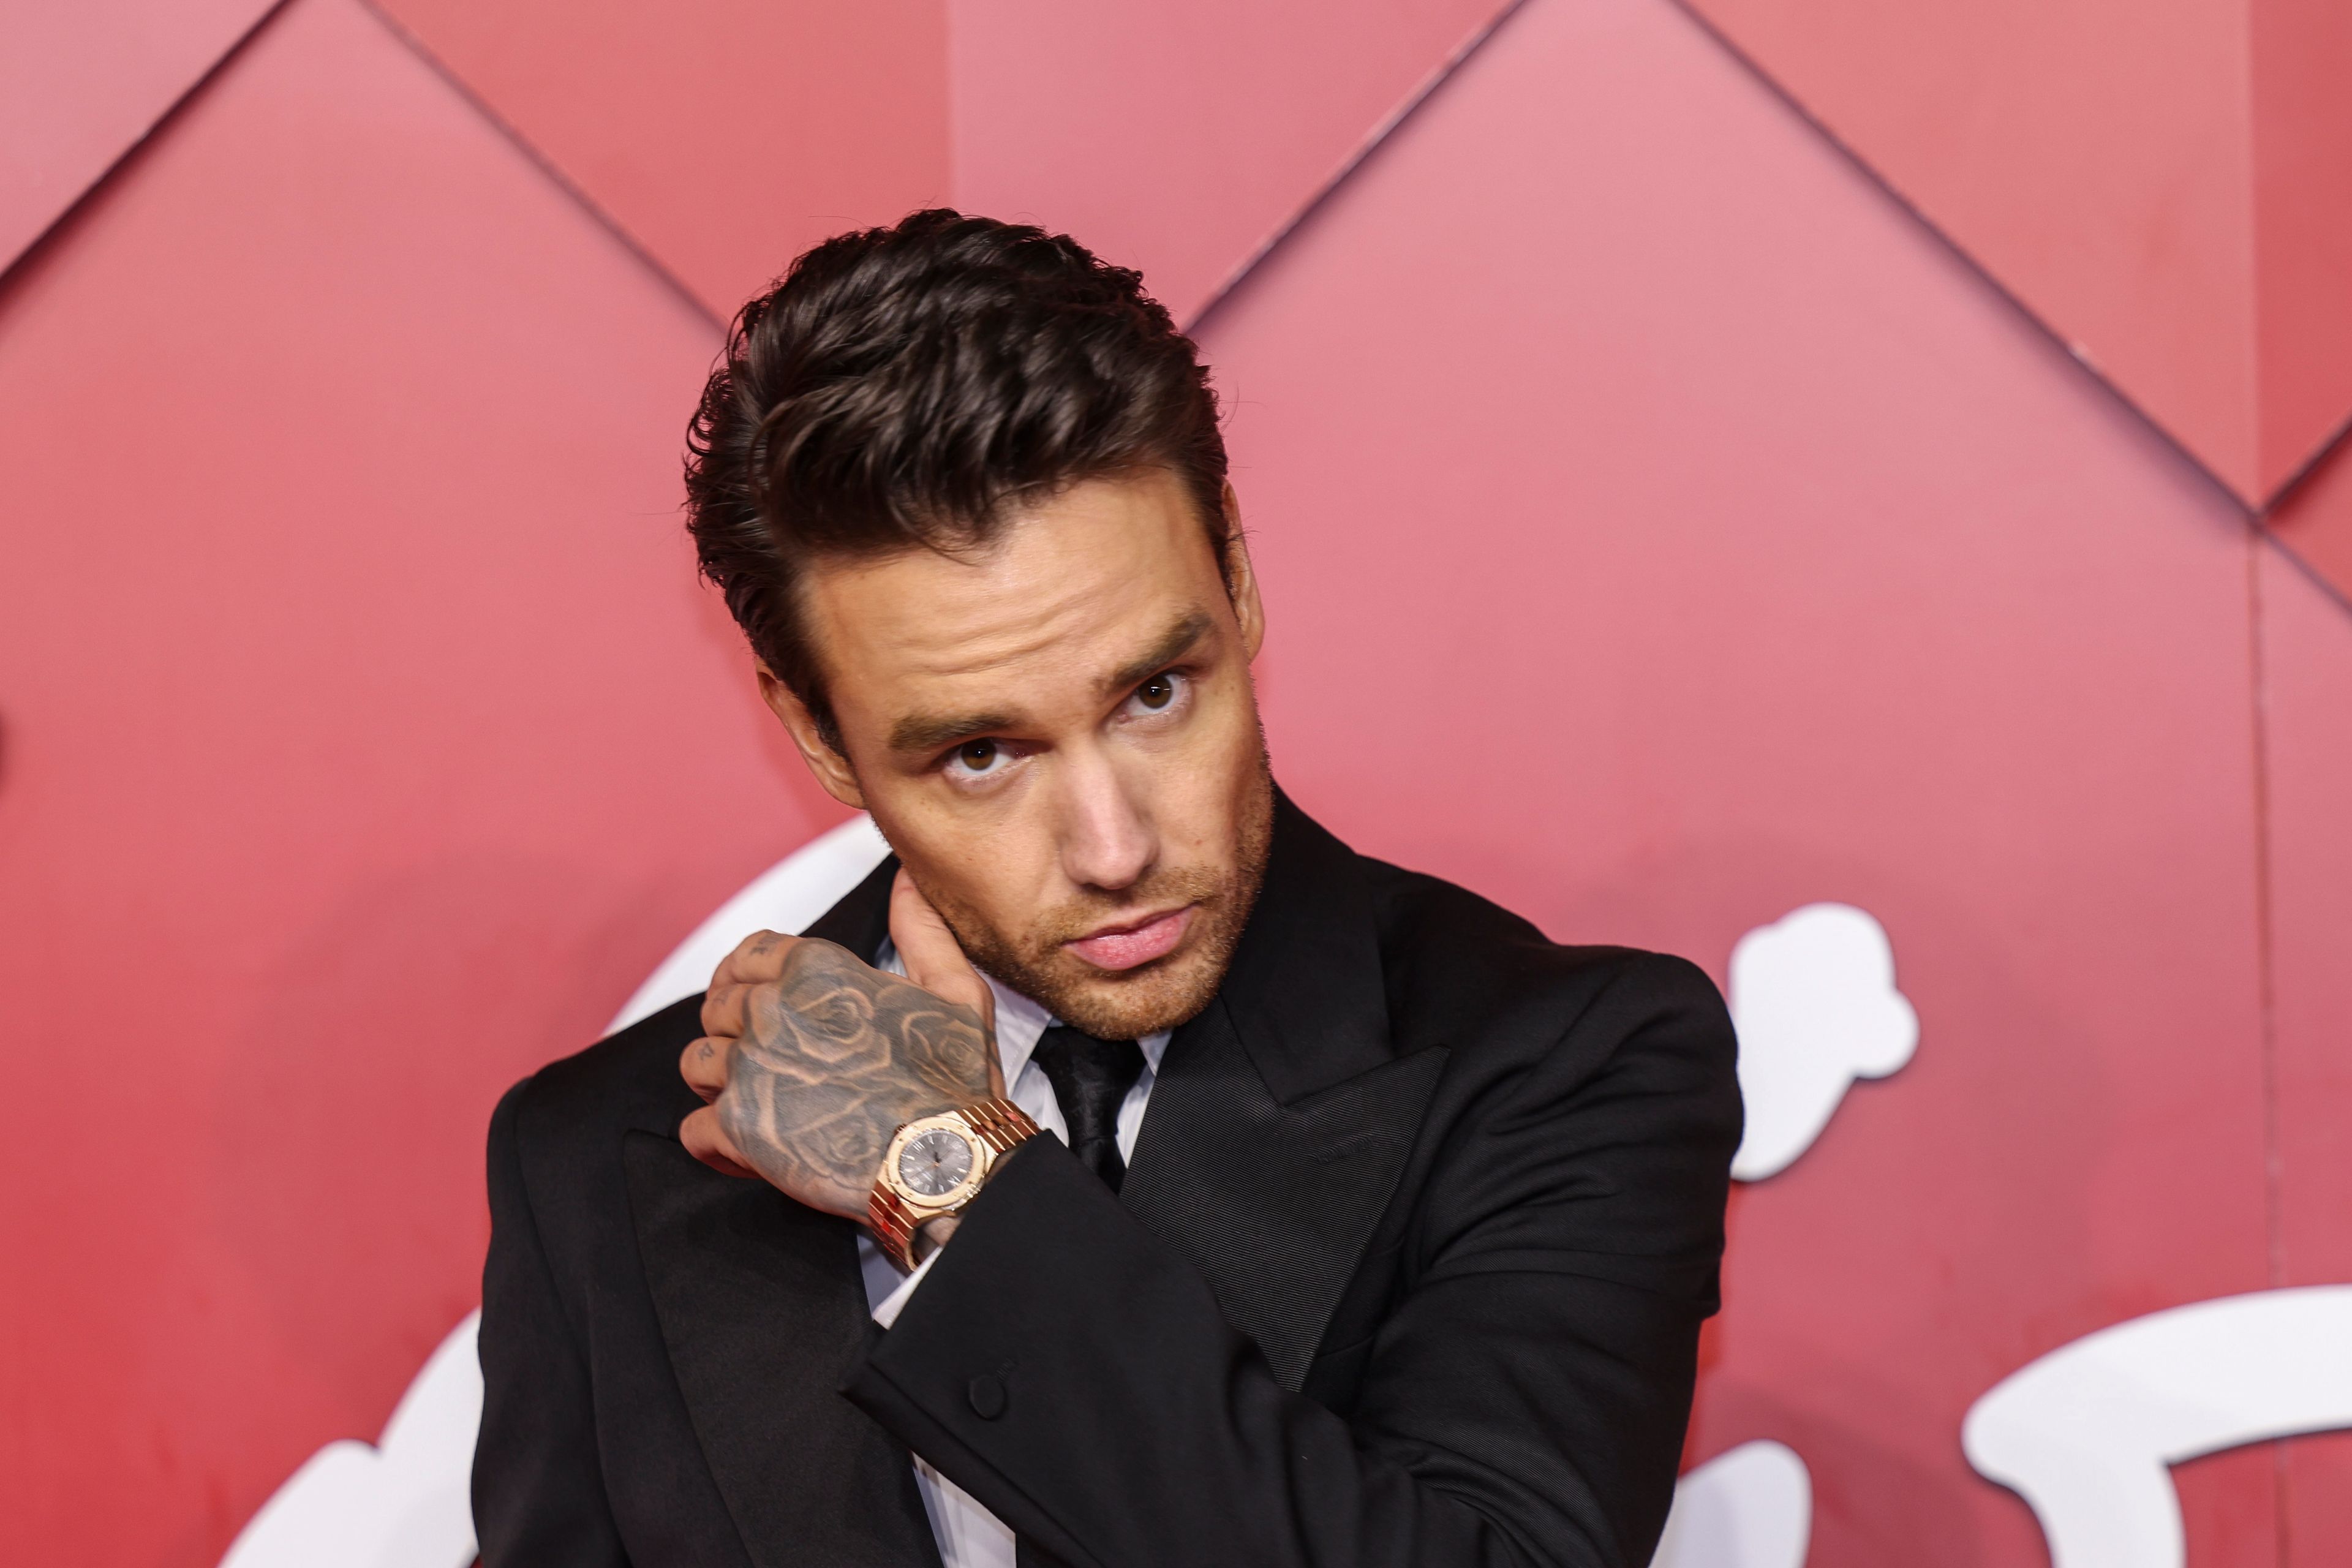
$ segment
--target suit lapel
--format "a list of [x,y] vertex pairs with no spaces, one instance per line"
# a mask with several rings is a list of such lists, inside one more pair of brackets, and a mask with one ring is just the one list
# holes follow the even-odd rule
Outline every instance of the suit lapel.
[[1378,942],[1368,891],[1353,854],[1278,795],[1275,835],[1262,894],[1216,1000],[1170,1042],[1121,1194],[1121,1202],[1204,1273],[1228,1319],[1255,1340],[1284,1386],[1301,1387],[1330,1316],[1391,1197],[1446,1054],[1437,1047],[1398,1057],[1390,1039]]
[[[698,1163],[676,1139],[677,1123],[695,1102],[690,1094],[625,1134],[624,1163],[642,1264],[667,1351],[702,1451],[753,1562],[763,1568],[800,1564],[902,1565],[940,1562],[905,1448],[836,1393],[870,1331],[852,1223],[795,1204],[763,1183],[725,1177]],[[896,861],[887,861],[808,931],[870,957],[887,930],[887,893]]]
[[727,1177],[700,1165],[675,1140],[633,1130],[623,1152],[640,1251],[664,1340],[700,1446],[751,1559],[762,1568],[798,1564],[898,1565],[938,1561],[905,1449],[836,1392],[864,1344],[868,1324],[850,1222],[798,1205],[765,1184]]

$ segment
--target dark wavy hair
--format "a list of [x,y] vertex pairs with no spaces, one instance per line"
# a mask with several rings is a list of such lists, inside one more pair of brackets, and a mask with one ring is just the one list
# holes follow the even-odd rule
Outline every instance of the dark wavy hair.
[[1066,235],[932,208],[897,224],[838,236],[801,255],[779,284],[742,307],[689,426],[686,476],[688,521],[704,576],[718,586],[757,657],[805,703],[829,746],[843,749],[819,658],[802,623],[797,587],[810,563],[927,548],[950,552],[983,546],[1010,513],[1082,482],[1159,466],[1175,474],[1192,496],[1222,568],[1231,531],[1222,500],[1228,469],[1215,397],[1196,350],[1133,271],[1106,264]]

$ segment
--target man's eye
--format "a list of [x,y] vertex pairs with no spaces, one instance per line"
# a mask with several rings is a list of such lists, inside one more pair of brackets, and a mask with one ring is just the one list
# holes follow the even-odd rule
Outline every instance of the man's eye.
[[1007,773],[1024,753],[1017,747],[1010,747],[993,739],[976,739],[961,743],[944,758],[940,765],[950,779],[968,783],[994,779]]
[[1133,699],[1143,709],[1155,711],[1164,710],[1177,696],[1177,677],[1168,672],[1148,679],[1134,690]]

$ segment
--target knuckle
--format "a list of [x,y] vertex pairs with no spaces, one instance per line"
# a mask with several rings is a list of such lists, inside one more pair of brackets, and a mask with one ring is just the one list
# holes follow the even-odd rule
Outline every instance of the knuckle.
[[847,967],[864,968],[846,950],[829,941],[813,938],[797,940],[784,958],[784,967],[787,973],[803,971],[825,973],[837,973]]
[[748,1116],[741,1098],[729,1091],[723,1091],[709,1109],[711,1129],[720,1142],[731,1147],[739,1147],[748,1131]]

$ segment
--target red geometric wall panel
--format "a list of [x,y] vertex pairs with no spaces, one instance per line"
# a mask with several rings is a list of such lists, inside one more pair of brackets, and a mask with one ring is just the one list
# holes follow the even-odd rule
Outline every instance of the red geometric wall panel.
[[0,576],[0,1098],[16,1110],[1,1148],[0,1507],[11,1562],[208,1565],[271,1489],[329,1437],[374,1432],[426,1352],[475,1302],[486,1226],[479,1167],[485,1118],[507,1082],[594,1034],[675,938],[756,868],[836,818],[775,742],[724,615],[698,589],[676,516],[679,436],[716,334],[352,0],[303,0],[278,16],[0,295],[0,499],[7,564]]
[[[2346,1106],[2352,1103],[2352,617],[2341,601],[2273,552],[2263,554],[2259,583],[2264,671],[2273,1052],[2277,1087],[2280,1220],[2277,1261],[2282,1284],[2310,1285],[2352,1280],[2352,1152],[2347,1152]],[[2326,1562],[2322,1545],[2340,1553],[2352,1540],[2352,1433],[2291,1444],[2287,1477],[2295,1503],[2296,1562]]]
[[124,154],[270,9],[269,0],[11,0],[0,16],[7,39],[0,53],[0,271],[6,268]]
[[896,0],[856,6],[707,0],[658,7],[615,0],[579,7],[527,0],[378,0],[429,53],[717,316],[727,317],[798,251],[827,235],[942,201],[1079,233],[1106,256],[1143,268],[1179,319],[1190,319],[1477,37],[1508,0],[1140,0],[1112,6],[1062,0]]
[[1769,77],[2250,506],[2263,504],[2352,417],[2352,300],[2340,282],[2352,260],[2352,185],[2343,175],[2352,146],[2352,103],[2339,89],[2352,60],[2352,19],[2328,0],[1980,0],[1966,5],[1887,5],[1867,0],[1689,0]]
[[[726,315],[814,238],[940,199],[1071,229],[1202,321],[1272,622],[1258,675],[1277,770],[1301,801],[1370,852],[1463,879],[1563,937],[1685,952],[1730,985],[1734,943],[1803,905],[1854,905],[1884,928],[1916,1050],[1850,1092],[1801,1158],[1734,1190],[1725,1313],[1708,1328],[1689,1460],[1786,1444],[1810,1479],[1811,1568],[2033,1568],[2050,1551],[2029,1505],[1964,1457],[1962,1427],[1995,1387],[2114,1327],[2223,1296],[2351,1282],[2352,458],[2304,467],[2352,410],[2352,13],[2318,0],[1873,5],[1838,1],[1602,0],[877,0],[876,4],[289,0],[237,48],[260,4],[90,7],[14,6],[0,78],[0,268],[108,174],[0,289],[0,1094],[19,1114],[0,1152],[0,1512],[14,1557],[116,1568],[204,1568],[321,1444],[375,1435],[423,1361],[479,1300],[482,1127],[501,1087],[593,1037],[681,935],[776,857],[838,821],[751,694],[743,651],[677,528],[679,438]],[[2189,1568],[2311,1568],[2352,1555],[2352,1433],[2335,1431],[2172,1463]]]
[[[1811,1152],[1735,1198],[1725,1312],[1708,1343],[1692,1459],[1759,1437],[1790,1445],[1814,1472],[1813,1563],[2032,1564],[2045,1550],[2025,1507],[1971,1471],[1957,1440],[1970,1403],[2032,1358],[2123,1318],[2269,1284],[2247,527],[2233,507],[1676,10],[1645,0],[1582,0],[1525,8],[1211,316],[1202,331],[1235,413],[1236,479],[1265,583],[1272,627],[1262,668],[1275,760],[1289,787],[1359,844],[1467,881],[1568,939],[1628,941],[1722,962],[1740,932],[1814,900],[1859,904],[1883,921],[1922,1028],[1915,1059],[1896,1076],[1855,1089]],[[2261,1457],[2209,1466],[2183,1488],[2192,1536],[2267,1563],[2276,1467]]]
[[1143,268],[1153,290],[1181,321],[1190,320],[1500,14],[1512,0],[950,0],[957,201],[970,210],[1027,217],[1081,237],[1108,258]]
[[2352,459],[2347,459],[2346,445],[2339,443],[2315,464],[2311,471],[2266,515],[2266,524],[2293,556],[2330,589],[2342,605],[2352,609]]
[[778,274],[793,256],[829,235],[950,199],[946,13],[941,0],[692,0],[650,6],[636,0],[380,0],[437,60],[721,320]]
[[2344,91],[2347,70],[2352,70],[2352,9],[2332,0],[2248,0],[2252,72],[2253,252],[2257,277],[2257,363],[2260,374],[2263,475],[2274,492],[2352,422],[2352,102]]
[[2281,1260],[2288,1281],[2305,1284],[2352,1279],[2352,1158],[2346,1158],[2344,1107],[2352,1096],[2352,616],[2290,563],[2266,552],[2260,578],[2264,674],[2273,1005],[2284,1175]]

